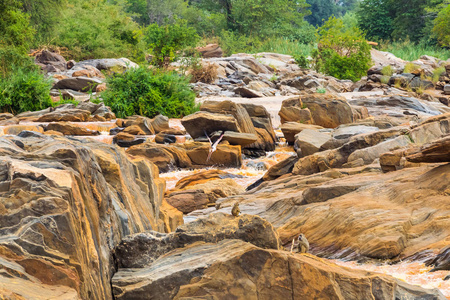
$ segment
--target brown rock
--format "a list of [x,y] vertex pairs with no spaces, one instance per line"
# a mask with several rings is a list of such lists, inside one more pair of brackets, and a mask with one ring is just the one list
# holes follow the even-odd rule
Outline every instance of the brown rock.
[[3,133],[6,134],[13,135],[17,135],[21,133],[19,132],[26,131],[32,131],[36,132],[43,133],[44,131],[43,127],[39,126],[31,125],[10,125],[4,128],[3,129]]
[[196,48],[201,54],[203,58],[208,58],[221,57],[223,56],[223,52],[219,45],[217,44],[209,44],[204,47],[198,47]]
[[185,190],[171,193],[166,199],[169,204],[177,209],[182,212],[186,214],[199,209],[206,208],[209,200],[206,194],[202,190],[192,189],[188,189],[190,190]]
[[282,106],[278,114],[279,114],[282,124],[289,122],[297,122],[305,124],[314,124],[310,110],[306,108],[303,104],[301,100],[298,96],[282,101]]
[[436,162],[450,162],[450,135],[445,137],[434,141],[428,144],[423,145],[423,146],[416,150],[410,151],[414,153],[409,152],[406,158],[408,161],[416,163],[423,162],[431,163]]
[[133,135],[145,135],[145,132],[137,125],[132,125],[127,127],[122,131],[125,133],[127,133]]
[[78,126],[75,124],[68,123],[64,122],[57,122],[55,123],[50,123],[47,125],[45,130],[61,132],[65,135],[86,136],[95,136],[100,134],[99,131],[95,130],[90,130],[86,128]]
[[303,130],[307,129],[316,130],[323,129],[323,127],[315,125],[309,124],[304,124],[296,122],[288,122],[283,124],[282,124],[280,128],[285,138],[287,143],[293,144],[295,141],[295,136]]
[[106,91],[107,88],[106,83],[103,83],[96,86],[96,92],[99,93]]
[[206,161],[209,153],[210,145],[209,143],[192,143],[190,144],[185,144],[187,157],[188,156],[194,165],[200,165],[230,167],[232,168],[235,167],[239,168],[242,164],[242,160],[241,147],[229,145],[219,144],[216,151],[212,153],[210,160],[208,162]]
[[328,94],[313,94],[309,95],[302,95],[302,101],[303,105],[310,110],[314,124],[328,128],[335,128],[342,124],[353,123],[354,121],[352,109],[345,99],[345,98],[336,95]]
[[72,122],[87,122],[91,113],[90,112],[85,110],[75,109],[60,110],[56,109],[58,110],[44,114],[37,119],[38,122],[59,122],[63,121]]
[[184,117],[181,121],[186,130],[194,139],[205,135],[205,131],[209,134],[215,131],[233,131],[240,132],[240,128],[236,120],[233,116],[229,115],[225,115],[216,113],[212,113],[201,111]]

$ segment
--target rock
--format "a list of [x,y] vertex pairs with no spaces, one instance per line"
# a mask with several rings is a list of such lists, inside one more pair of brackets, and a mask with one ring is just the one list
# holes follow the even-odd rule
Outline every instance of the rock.
[[443,90],[445,95],[450,95],[450,84],[445,84]]
[[160,114],[155,117],[155,118],[151,120],[151,125],[156,133],[158,133],[170,129],[169,124],[169,118]]
[[323,128],[323,127],[315,125],[309,124],[305,124],[294,122],[288,122],[283,124],[282,123],[281,128],[280,128],[286,140],[289,144],[293,144],[295,141],[295,136],[303,130],[308,129],[315,130],[317,131]]
[[304,129],[299,133],[295,135],[295,145],[297,149],[297,153],[298,157],[307,156],[315,153],[320,151],[321,146],[327,142],[331,139],[330,135],[325,133],[319,132],[316,130],[308,129]]
[[208,135],[216,131],[231,131],[240,132],[239,126],[236,120],[233,116],[207,112],[203,111],[200,111],[183,118],[181,121],[182,124],[193,139],[200,137],[205,136],[205,131]]
[[0,137],[0,229],[3,238],[0,242],[0,259],[7,276],[1,276],[1,295],[15,299],[55,298],[60,299],[109,299],[113,298],[110,282],[115,267],[111,256],[112,248],[127,235],[149,230],[164,231],[167,227],[159,217],[164,182],[159,179],[156,167],[143,159],[132,160],[116,147],[88,139],[79,141],[62,137],[32,135],[28,137]]
[[55,131],[63,133],[64,135],[85,136],[93,136],[100,135],[100,132],[96,130],[90,130],[86,128],[78,126],[75,124],[73,124],[65,122],[58,122],[54,123],[50,123],[45,127],[45,131]]
[[303,106],[301,99],[298,97],[293,97],[282,102],[282,106],[278,114],[280,117],[282,125],[287,122],[296,122],[304,124],[313,124],[312,116],[310,110]]
[[192,299],[200,296],[206,299],[352,299],[392,299],[396,297],[403,299],[446,299],[438,289],[429,290],[407,284],[401,280],[386,275],[346,269],[309,255],[294,255],[278,250],[265,250],[238,240],[224,240],[216,244],[206,243],[196,243],[170,252],[143,268],[121,268],[114,276],[112,283],[115,299],[135,299],[144,298],[148,295],[155,295],[155,299]]
[[73,68],[75,66],[76,62],[75,60],[70,60],[68,61],[67,62],[67,69],[69,69],[69,70]]
[[37,119],[37,122],[60,122],[64,121],[71,122],[86,122],[91,114],[90,112],[86,110],[76,109],[57,109],[57,110],[47,113],[44,114]]
[[114,136],[113,141],[115,143],[120,147],[124,147],[128,148],[132,146],[144,143],[147,140],[144,138],[138,138],[131,134],[124,132],[119,132]]
[[409,138],[405,135],[401,136],[387,140],[373,146],[362,149],[357,150],[350,154],[347,161],[350,163],[351,162],[359,159],[363,159],[364,164],[368,164],[372,163],[375,159],[379,158],[382,154],[396,149],[408,146],[411,142]]
[[180,211],[186,214],[199,209],[206,208],[209,201],[208,197],[202,190],[194,189],[187,189],[189,190],[184,190],[171,193],[166,199],[168,203]]
[[182,190],[194,186],[208,182],[208,181],[221,179],[234,178],[238,176],[221,170],[215,169],[210,170],[202,171],[189,176],[184,177],[179,180],[176,184],[175,189],[178,190]]
[[213,166],[231,167],[231,168],[235,167],[239,168],[242,164],[241,146],[236,146],[221,144],[218,145],[216,151],[213,152],[209,161],[206,161],[209,153],[210,145],[209,143],[192,143],[190,144],[184,144],[186,149],[186,153],[192,162],[192,164],[199,165]]
[[429,118],[425,121],[415,126],[410,130],[409,135],[414,142],[419,145],[432,142],[435,140],[447,135],[450,134],[450,113],[446,113]]
[[161,144],[166,144],[176,143],[177,141],[176,136],[171,134],[159,133],[155,136],[155,142]]
[[95,91],[96,93],[100,93],[105,91],[107,90],[107,86],[106,83],[102,83],[102,84],[97,85]]
[[98,69],[94,67],[89,65],[86,65],[81,68],[73,68],[75,69],[72,74],[72,77],[86,77],[91,78],[95,77],[100,78],[105,78],[105,77]]
[[84,77],[74,77],[70,78],[63,79],[54,84],[52,88],[53,89],[69,89],[82,92],[95,91],[97,85],[102,84],[102,81],[98,79],[94,78]]
[[242,215],[238,217],[234,217],[229,214],[219,212],[178,227],[174,233],[164,234],[151,231],[129,236],[122,240],[115,250],[115,256],[119,268],[144,268],[157,260],[174,249],[181,248],[198,242],[215,243],[228,239],[234,239],[241,240],[259,247],[266,249],[279,249],[280,246],[278,236],[272,225],[265,220],[257,216],[247,215]]
[[160,172],[167,172],[172,169],[177,168],[191,168],[192,164],[191,160],[187,154],[186,150],[183,146],[178,144],[170,145],[162,145],[150,142],[146,142],[131,147],[126,150],[127,154],[134,156],[138,156],[143,157],[148,160],[155,164],[159,168]]
[[281,176],[291,173],[293,169],[295,164],[298,160],[298,156],[294,155],[286,159],[279,162],[273,166],[264,174],[263,178],[266,182],[267,181],[273,180]]
[[184,136],[186,133],[186,131],[184,130],[172,128],[168,128],[170,129],[166,129],[160,132],[160,133],[165,134],[176,135],[180,135]]
[[40,133],[43,133],[44,131],[43,127],[34,125],[10,125],[4,128],[3,127],[3,132],[6,136],[7,134],[12,135],[18,135],[23,131],[32,131]]
[[313,94],[309,95],[303,96],[301,100],[303,105],[310,110],[314,124],[327,128],[335,128],[342,124],[353,123],[354,119],[352,110],[350,106],[344,98],[336,95],[326,94]]
[[83,67],[86,65],[89,65],[94,67],[101,71],[104,70],[110,73],[114,73],[115,72],[119,73],[124,71],[130,68],[138,68],[139,66],[135,63],[126,58],[120,58],[118,59],[96,59],[81,61],[76,64],[76,66]]
[[258,92],[246,87],[238,87],[233,91],[237,94],[245,98],[255,98],[264,97],[264,95],[262,93]]
[[0,113],[0,121],[6,120],[14,118],[14,115],[10,113]]
[[355,135],[369,133],[377,131],[379,131],[379,128],[377,127],[361,125],[354,125],[350,126],[346,125],[341,125],[333,131],[332,136],[336,139],[347,139]]
[[[153,135],[155,134],[155,130],[152,125],[153,121],[154,120],[145,117],[139,116],[130,116],[132,117],[127,117],[127,119],[122,122],[118,120],[116,123],[119,127],[129,127],[134,126],[133,132],[134,131],[138,131],[137,126],[140,130],[140,131],[144,133],[144,135]],[[158,126],[160,121],[157,121]]]
[[63,71],[66,70],[67,64],[65,59],[60,54],[46,50],[41,50],[35,57],[35,63],[40,64],[45,66],[49,66],[53,67],[55,72],[59,71]]
[[0,122],[0,126],[16,125],[19,124],[20,120],[14,117],[15,118],[5,119],[1,121]]
[[432,163],[435,162],[450,162],[450,136],[446,136],[446,137],[436,140],[428,144],[426,144],[411,153],[409,152],[406,158],[408,161],[417,163],[422,162]]
[[217,57],[221,57],[223,56],[223,52],[219,45],[217,44],[209,44],[204,47],[197,47],[196,50],[200,52],[203,58],[210,58]]
[[133,125],[126,127],[123,131],[123,133],[125,133],[133,135],[143,135],[147,134],[138,126],[140,125]]
[[[243,147],[254,143],[258,140],[256,135],[255,134],[247,133],[242,133],[230,131],[225,131],[224,133],[223,131],[223,136],[222,140],[224,141],[228,141],[231,145],[239,145],[243,146]],[[214,143],[222,134],[222,132],[214,132],[210,137],[211,141]],[[207,142],[209,140],[205,137],[200,137],[202,138],[197,138],[196,141]]]

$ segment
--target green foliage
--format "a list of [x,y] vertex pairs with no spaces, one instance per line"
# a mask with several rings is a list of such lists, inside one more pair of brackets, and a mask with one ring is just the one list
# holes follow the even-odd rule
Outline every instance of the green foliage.
[[322,87],[321,88],[317,88],[316,92],[318,93],[325,94],[326,93],[326,89]]
[[404,68],[403,73],[411,73],[416,70],[417,70],[421,67],[417,65],[414,65],[416,64],[409,62],[411,63],[407,63]]
[[364,34],[357,28],[346,29],[341,19],[337,19],[332,16],[322,27],[318,28],[318,33],[320,37],[318,49],[313,52],[313,56],[315,67],[318,71],[322,72],[340,79],[348,79],[356,81],[366,74],[366,71],[370,68],[371,62],[370,47],[365,40]]
[[442,10],[439,13],[434,21],[433,33],[437,38],[440,44],[445,47],[450,47],[450,4],[446,4],[448,5]]
[[312,25],[317,26],[321,26],[328,19],[333,15],[338,15],[340,11],[340,6],[336,4],[336,1],[332,0],[307,0],[307,3],[310,4],[311,15],[307,16],[305,19]]
[[108,88],[102,95],[105,104],[111,107],[117,116],[122,118],[127,116],[139,114],[144,116],[153,117],[160,114],[170,117],[178,118],[193,113],[195,109],[195,94],[191,89],[189,85],[189,78],[185,77],[173,72],[168,72],[160,70],[152,70],[145,66],[142,66],[138,68],[129,70],[122,74],[118,74],[107,79],[107,84]]
[[444,67],[440,67],[438,68],[433,70],[432,81],[434,83],[438,82],[441,75],[446,72],[446,69]]
[[438,58],[442,60],[447,60],[450,56],[450,50],[436,46],[429,45],[425,43],[421,43],[415,44],[408,39],[392,42],[380,42],[382,52],[383,51],[387,51],[404,60],[411,61],[418,59],[423,55],[429,55]]
[[44,77],[35,67],[26,67],[13,65],[10,72],[5,76],[0,76],[0,111],[5,112],[10,112],[15,114],[27,111],[34,111],[44,109],[53,105],[49,95],[51,84],[50,80],[44,78]]
[[309,67],[309,61],[305,55],[300,54],[295,56],[294,57],[295,61],[298,66],[304,69],[308,69]]
[[188,26],[186,20],[178,20],[173,24],[171,24],[160,26],[156,23],[152,24],[146,29],[144,39],[151,50],[153,57],[153,62],[158,66],[163,67],[167,67],[169,63],[175,60],[179,56],[181,51],[190,47],[194,47],[200,39],[194,28]]
[[29,23],[29,16],[21,11],[22,6],[20,2],[16,0],[1,0],[0,3],[0,46],[11,46],[16,47],[18,51],[20,51],[25,54],[29,47],[34,34],[34,31]]
[[391,65],[386,65],[388,66],[383,67],[381,71],[382,75],[387,76],[392,76],[394,74],[394,70]]
[[394,29],[392,23],[393,23],[393,19],[390,12],[389,3],[387,0],[362,0],[358,8],[356,13],[357,15],[359,28],[364,31],[369,39],[374,40],[379,40],[381,39],[386,40],[390,39],[391,36]]
[[120,57],[137,58],[143,56],[139,48],[138,33],[138,28],[137,24],[133,22],[129,16],[123,12],[123,8],[119,5],[113,5],[104,0],[89,1],[77,0],[73,0],[62,13],[59,24],[55,30],[55,38],[52,42],[57,46],[67,47],[70,51],[70,58],[77,60],[96,58],[111,58]]

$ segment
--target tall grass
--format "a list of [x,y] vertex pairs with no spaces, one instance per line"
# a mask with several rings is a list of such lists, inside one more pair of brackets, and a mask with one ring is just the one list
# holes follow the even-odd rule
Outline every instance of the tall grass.
[[295,56],[301,54],[306,56],[310,56],[311,52],[317,46],[313,44],[305,44],[281,38],[271,38],[264,40],[261,44],[256,47],[252,48],[252,53],[266,52],[270,52]]
[[432,56],[438,58],[442,60],[446,60],[450,58],[450,49],[440,48],[442,47],[436,46],[428,45],[420,43],[418,44],[414,44],[407,39],[402,41],[388,42],[380,42],[381,47],[380,50],[389,52],[400,58],[404,60],[411,61],[417,60],[423,55],[427,55]]

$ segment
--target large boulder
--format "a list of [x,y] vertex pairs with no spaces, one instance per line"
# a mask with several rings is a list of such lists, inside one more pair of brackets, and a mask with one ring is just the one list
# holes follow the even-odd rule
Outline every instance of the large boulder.
[[282,125],[287,122],[296,122],[304,124],[313,124],[313,120],[312,118],[311,111],[304,106],[300,98],[301,97],[294,97],[287,99],[282,102],[282,106],[278,114],[280,117]]
[[192,114],[185,117],[181,120],[182,124],[186,130],[194,139],[200,137],[205,136],[205,133],[210,134],[216,131],[231,131],[240,132],[240,128],[235,118],[231,115],[226,115],[217,113],[213,113],[202,111]]
[[302,105],[310,111],[314,124],[327,128],[335,128],[342,124],[353,123],[354,119],[353,113],[351,107],[343,97],[331,94],[310,94],[301,96]]
[[408,284],[398,279],[385,275],[347,269],[310,255],[294,255],[280,250],[266,250],[238,240],[224,240],[216,244],[208,243],[198,243],[189,245],[182,249],[173,250],[144,268],[120,269],[114,276],[112,283],[115,299],[142,299],[152,295],[152,299],[192,299],[200,297],[206,299],[395,299],[428,299],[445,300],[445,296],[437,289],[429,290]]
[[64,71],[67,67],[67,63],[63,56],[62,57],[59,53],[53,52],[47,50],[43,50],[39,52],[38,52],[35,57],[35,63],[39,65],[45,70],[51,72]]
[[161,208],[165,183],[160,179],[154,165],[143,159],[132,160],[116,147],[88,139],[81,141],[66,138],[28,134],[17,137],[0,137],[0,230],[2,237],[0,244],[0,262],[6,268],[1,280],[0,296],[15,299],[49,299],[55,297],[59,299],[113,299],[110,282],[114,267],[111,257],[112,248],[127,235],[149,230],[170,231],[180,224],[172,222],[173,227],[169,228],[167,211]]
[[68,78],[60,80],[55,84],[53,85],[52,89],[68,89],[83,92],[95,91],[97,85],[103,84],[102,83],[102,81],[98,79],[94,78],[84,77],[71,77],[73,78]]

